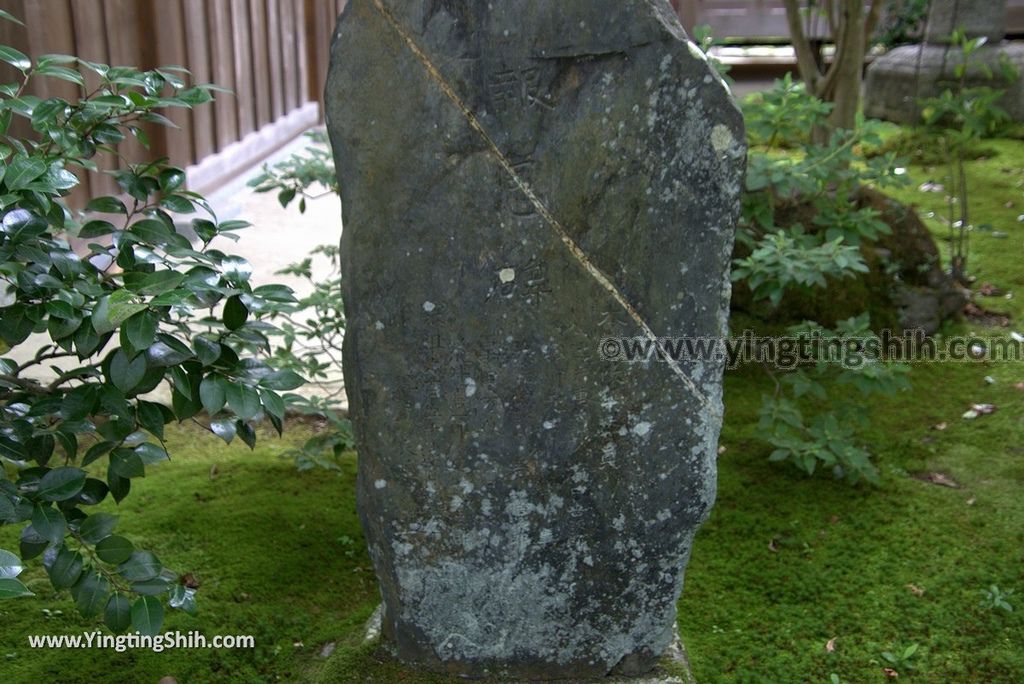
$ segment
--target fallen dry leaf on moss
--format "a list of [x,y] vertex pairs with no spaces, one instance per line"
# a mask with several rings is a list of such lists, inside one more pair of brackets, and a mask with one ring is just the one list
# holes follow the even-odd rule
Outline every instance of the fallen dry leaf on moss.
[[960,489],[962,486],[950,477],[940,472],[925,472],[912,474],[913,478],[924,482],[955,489]]
[[829,639],[825,646],[826,652],[831,653],[835,651],[835,646],[836,638],[834,637]]
[[984,415],[990,415],[996,411],[996,406],[993,404],[972,404],[970,409],[961,416],[965,419],[972,420]]
[[914,595],[919,596],[924,596],[925,590],[912,583],[907,583],[906,588],[910,590]]

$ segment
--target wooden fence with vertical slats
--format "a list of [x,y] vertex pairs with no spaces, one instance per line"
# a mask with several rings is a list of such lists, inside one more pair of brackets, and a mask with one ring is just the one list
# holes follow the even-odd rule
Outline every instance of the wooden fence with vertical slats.
[[[175,164],[189,169],[189,183],[193,188],[207,193],[322,119],[320,107],[334,25],[347,0],[0,0],[0,8],[25,21],[26,27],[0,21],[0,43],[11,45],[33,56],[49,53],[72,54],[91,61],[149,69],[165,65],[179,65],[191,70],[194,83],[214,83],[233,92],[218,95],[214,104],[168,114],[180,129],[153,128],[147,131],[152,145],[147,153],[138,144],[125,146],[124,155],[130,162],[165,155]],[[57,96],[72,100],[78,96],[78,86],[53,79],[37,79],[33,94],[44,98]],[[78,194],[82,197],[115,192],[113,180],[108,177],[92,177]],[[108,158],[96,160],[100,168],[111,169],[126,162]],[[2,64],[0,75],[4,83],[14,80],[9,68]]]

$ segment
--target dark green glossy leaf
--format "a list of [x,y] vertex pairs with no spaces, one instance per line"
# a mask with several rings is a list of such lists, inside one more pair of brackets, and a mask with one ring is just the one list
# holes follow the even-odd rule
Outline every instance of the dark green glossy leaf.
[[16,579],[0,579],[0,599],[16,598],[30,596],[34,595],[26,586]]
[[38,535],[49,542],[55,544],[60,542],[64,537],[66,530],[66,523],[64,517],[59,510],[50,506],[44,506],[36,505],[32,515],[32,526]]
[[265,411],[269,414],[281,420],[285,417],[286,406],[284,400],[275,392],[271,390],[260,390],[259,394]]
[[91,319],[96,333],[102,335],[114,331],[125,321],[136,314],[147,309],[147,305],[132,301],[133,295],[126,290],[118,290],[108,296],[101,298],[93,311]]
[[193,338],[193,345],[196,351],[196,356],[204,366],[209,366],[213,364],[220,358],[221,352],[221,347],[219,342],[201,335]]
[[149,580],[140,582],[134,582],[131,586],[132,590],[141,595],[152,596],[157,596],[169,592],[171,588],[171,581],[161,576]]
[[287,391],[293,390],[298,388],[305,384],[305,380],[295,372],[290,370],[282,370],[273,372],[260,379],[260,385],[274,390]]
[[138,283],[134,289],[141,294],[148,295],[159,295],[174,289],[178,287],[184,279],[184,274],[169,270],[162,270],[148,274]]
[[135,551],[130,554],[130,558],[120,564],[117,571],[127,580],[133,582],[137,582],[150,580],[159,575],[162,569],[162,565],[152,553],[145,551]]
[[240,420],[236,421],[236,428],[238,437],[251,449],[255,449],[256,439],[256,434],[254,429],[251,425]]
[[226,391],[227,381],[221,377],[212,375],[203,379],[200,388],[200,397],[204,408],[211,417],[219,412],[226,405]]
[[192,202],[188,199],[179,195],[166,195],[161,201],[161,206],[172,212],[180,214],[194,213],[196,209]]
[[144,465],[139,455],[132,450],[124,449],[116,449],[110,456],[110,471],[120,477],[125,478],[144,477]]
[[63,501],[75,497],[82,489],[86,480],[86,471],[73,467],[61,467],[50,471],[41,479],[37,494],[39,498],[45,501]]
[[226,327],[230,330],[235,330],[243,326],[248,318],[249,312],[247,308],[239,296],[236,295],[231,297],[226,301],[223,314],[223,320]]
[[157,317],[152,311],[144,311],[134,315],[125,321],[121,329],[122,346],[130,346],[135,352],[145,352],[154,341],[157,328]]
[[140,426],[161,440],[164,436],[164,425],[168,422],[160,405],[152,402],[143,401],[139,401],[137,407],[137,415]]
[[86,207],[86,211],[100,213],[114,213],[127,215],[128,213],[126,206],[120,199],[110,196],[104,196],[91,199]]
[[175,192],[184,186],[187,179],[186,173],[181,168],[167,168],[160,172],[159,179],[160,188],[162,192],[167,193]]
[[53,587],[58,590],[67,589],[73,586],[80,578],[84,564],[82,554],[62,546],[52,565],[47,569]]
[[228,382],[225,387],[227,402],[232,411],[243,421],[247,421],[257,416],[261,410],[261,405],[258,393],[252,388],[237,382]]
[[157,340],[147,351],[147,355],[154,365],[163,367],[176,366],[194,357],[192,350],[175,338],[165,334],[157,334]]
[[210,427],[213,433],[222,439],[225,443],[230,444],[233,440],[237,432],[234,420],[216,420],[210,422]]
[[90,543],[95,544],[111,535],[118,521],[118,517],[107,513],[95,513],[84,520],[80,526],[78,533],[84,540]]
[[76,497],[76,501],[84,505],[96,505],[100,503],[105,499],[109,492],[109,488],[106,483],[101,480],[94,478],[87,478],[83,487]]
[[55,440],[53,436],[49,434],[32,436],[25,444],[28,455],[41,466],[46,466],[53,453],[55,445]]
[[138,445],[135,449],[135,453],[138,454],[144,465],[151,465],[169,460],[166,450],[154,444],[148,442]]
[[20,575],[24,568],[23,561],[14,554],[6,550],[0,549],[0,579],[13,579]]
[[115,594],[110,597],[104,612],[104,624],[115,634],[121,633],[127,630],[131,625],[131,605],[129,600],[125,597],[119,594]]
[[140,596],[131,607],[131,621],[132,627],[143,635],[152,636],[159,634],[163,623],[163,607],[158,598],[151,596]]
[[64,395],[61,406],[61,414],[65,420],[72,421],[82,420],[90,415],[93,411],[96,404],[96,393],[94,388],[90,386],[84,385],[71,390]]
[[47,170],[47,164],[40,159],[20,156],[16,156],[8,166],[4,179],[5,183],[10,190],[19,190],[24,188],[44,174]]
[[19,548],[22,559],[29,560],[42,554],[49,545],[49,542],[38,534],[31,524],[23,528],[19,540]]
[[4,45],[0,45],[0,60],[21,71],[25,71],[33,66],[31,60],[27,55],[12,47]]
[[130,357],[123,349],[119,349],[112,358],[110,366],[110,380],[118,389],[127,394],[137,387],[147,372],[147,363],[146,356],[140,353]]
[[111,535],[96,544],[96,552],[99,558],[105,562],[115,565],[128,561],[134,550],[133,544],[126,538],[116,535]]
[[108,467],[107,481],[110,491],[116,503],[120,503],[130,492],[131,484],[131,480],[120,476],[113,472]]
[[117,445],[113,442],[105,441],[96,444],[89,448],[83,458],[82,463],[83,467],[87,466],[106,455],[112,449]]
[[26,25],[24,23],[13,15],[8,12],[4,10],[0,10],[0,19],[2,19],[19,25],[24,27]]
[[83,573],[78,583],[73,590],[76,600],[76,606],[80,614],[84,617],[92,617],[97,615],[104,609],[111,591],[111,586],[109,580],[90,570]]

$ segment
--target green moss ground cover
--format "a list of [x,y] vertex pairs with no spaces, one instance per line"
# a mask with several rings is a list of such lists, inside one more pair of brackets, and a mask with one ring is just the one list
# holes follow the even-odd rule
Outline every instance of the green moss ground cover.
[[[809,479],[766,460],[770,448],[756,440],[756,412],[770,381],[753,367],[728,374],[718,503],[707,526],[699,533],[680,606],[680,626],[699,682],[827,682],[833,672],[844,682],[889,682],[882,653],[918,644],[912,670],[900,666],[900,680],[930,682],[1024,682],[1024,393],[1013,386],[1024,381],[1024,364],[917,365],[908,393],[864,407],[873,424],[864,434],[884,475],[882,488],[850,487],[825,475]],[[264,434],[254,453],[241,446],[226,447],[195,427],[171,432],[172,462],[152,469],[124,504],[134,513],[122,521],[122,532],[157,551],[166,566],[194,574],[201,584],[199,616],[170,612],[164,628],[213,634],[253,634],[258,644],[253,651],[45,651],[28,649],[27,634],[72,634],[96,628],[76,614],[67,597],[55,595],[37,562],[24,577],[39,597],[0,603],[0,682],[154,682],[168,674],[183,682],[319,681],[324,682],[444,682],[448,679],[418,675],[386,661],[375,649],[361,646],[364,623],[376,606],[375,586],[354,509],[355,456],[345,458],[342,473],[298,472],[282,454],[311,429],[299,425],[281,441]],[[1024,197],[1024,142],[1000,139],[989,143],[998,155],[971,162],[976,217],[1007,237],[981,232],[973,239],[972,272],[1017,297],[984,300],[987,307],[1020,319],[1024,309]],[[913,184],[898,195],[929,210],[941,210],[941,195],[916,190],[925,179],[941,182],[941,171],[912,167]],[[1015,589],[1013,612],[980,608],[983,588]],[[969,422],[960,416],[975,401],[996,404],[995,413]],[[966,321],[946,332],[1007,333]],[[961,488],[941,486],[913,477],[939,472]],[[0,529],[0,548],[17,546],[15,530]]]

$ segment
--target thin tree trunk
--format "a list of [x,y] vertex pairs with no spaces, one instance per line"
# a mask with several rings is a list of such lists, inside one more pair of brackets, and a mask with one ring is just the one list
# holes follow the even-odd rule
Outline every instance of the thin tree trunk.
[[810,93],[816,93],[818,81],[822,79],[822,74],[815,59],[813,49],[805,33],[801,20],[798,0],[782,0],[785,6],[787,22],[790,33],[790,38],[796,54],[798,66],[801,77]]
[[[787,20],[800,74],[810,93],[823,100],[834,103],[835,107],[829,120],[830,128],[854,129],[860,102],[864,59],[870,39],[885,0],[874,0],[865,14],[864,0],[830,0],[828,18],[836,48],[832,64],[825,69],[815,61],[813,47],[802,26],[800,0],[783,0],[786,10]],[[827,131],[815,131],[815,139],[827,138]]]
[[864,10],[862,0],[841,0],[840,13],[840,33],[837,40],[834,68],[837,70],[833,81],[834,89],[832,100],[836,104],[829,121],[833,128],[854,129],[860,102],[865,45],[865,33]]

